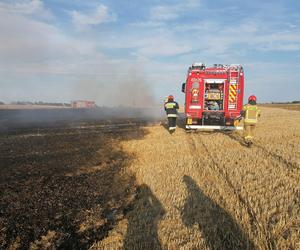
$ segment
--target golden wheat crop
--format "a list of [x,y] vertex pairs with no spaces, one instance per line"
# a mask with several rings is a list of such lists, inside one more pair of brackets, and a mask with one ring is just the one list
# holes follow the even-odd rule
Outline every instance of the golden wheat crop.
[[140,186],[138,196],[134,205],[127,215],[109,234],[104,240],[94,244],[94,248],[159,249],[300,249],[300,144],[300,112],[280,109],[262,108],[262,116],[256,129],[254,146],[250,149],[244,146],[239,133],[223,133],[219,132],[211,133],[187,133],[181,128],[177,129],[176,133],[171,136],[163,126],[156,126],[148,128],[148,133],[144,139],[123,142],[122,146],[125,151],[135,156],[135,160],[129,167],[128,171],[134,173]]

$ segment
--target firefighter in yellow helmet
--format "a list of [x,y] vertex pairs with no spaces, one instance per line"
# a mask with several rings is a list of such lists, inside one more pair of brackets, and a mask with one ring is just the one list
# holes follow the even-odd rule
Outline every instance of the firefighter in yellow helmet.
[[171,95],[169,95],[168,98],[167,102],[165,102],[164,108],[167,114],[168,120],[168,125],[170,134],[171,133],[175,132],[176,126],[177,115],[177,111],[179,108],[179,107],[178,103],[174,101],[174,97]]
[[241,112],[241,114],[244,119],[244,137],[245,143],[249,146],[251,146],[253,142],[253,135],[257,121],[259,116],[260,118],[260,110],[257,105],[256,102],[257,99],[256,96],[252,95],[248,98],[248,104],[244,105],[243,109]]

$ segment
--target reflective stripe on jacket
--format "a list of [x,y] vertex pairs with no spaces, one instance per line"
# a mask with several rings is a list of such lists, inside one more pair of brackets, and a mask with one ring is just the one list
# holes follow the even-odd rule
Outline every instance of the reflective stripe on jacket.
[[257,105],[246,104],[243,108],[244,114],[244,123],[251,124],[256,124],[257,122],[258,116],[260,115],[260,111]]
[[168,117],[177,117],[177,109],[179,109],[179,107],[178,103],[174,101],[169,101],[171,102],[166,102],[164,106]]
[[177,117],[177,114],[167,114],[167,117]]

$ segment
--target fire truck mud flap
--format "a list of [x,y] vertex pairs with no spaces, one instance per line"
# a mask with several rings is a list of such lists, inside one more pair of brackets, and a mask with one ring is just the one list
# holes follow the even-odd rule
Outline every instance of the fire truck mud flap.
[[186,125],[186,129],[189,130],[191,129],[196,130],[243,130],[243,127],[241,126],[227,126],[211,125]]

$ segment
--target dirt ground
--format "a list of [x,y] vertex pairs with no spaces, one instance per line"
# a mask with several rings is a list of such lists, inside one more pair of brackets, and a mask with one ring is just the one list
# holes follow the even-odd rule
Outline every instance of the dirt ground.
[[148,133],[143,140],[134,140],[123,142],[122,146],[125,151],[136,156],[129,169],[135,174],[140,187],[140,191],[132,208],[123,220],[110,232],[108,237],[93,245],[94,249],[200,249],[300,249],[300,144],[300,113],[281,109],[262,108],[262,116],[257,127],[255,143],[252,148],[245,147],[239,133],[186,133],[181,127],[171,136],[163,126],[155,126],[147,129]]

